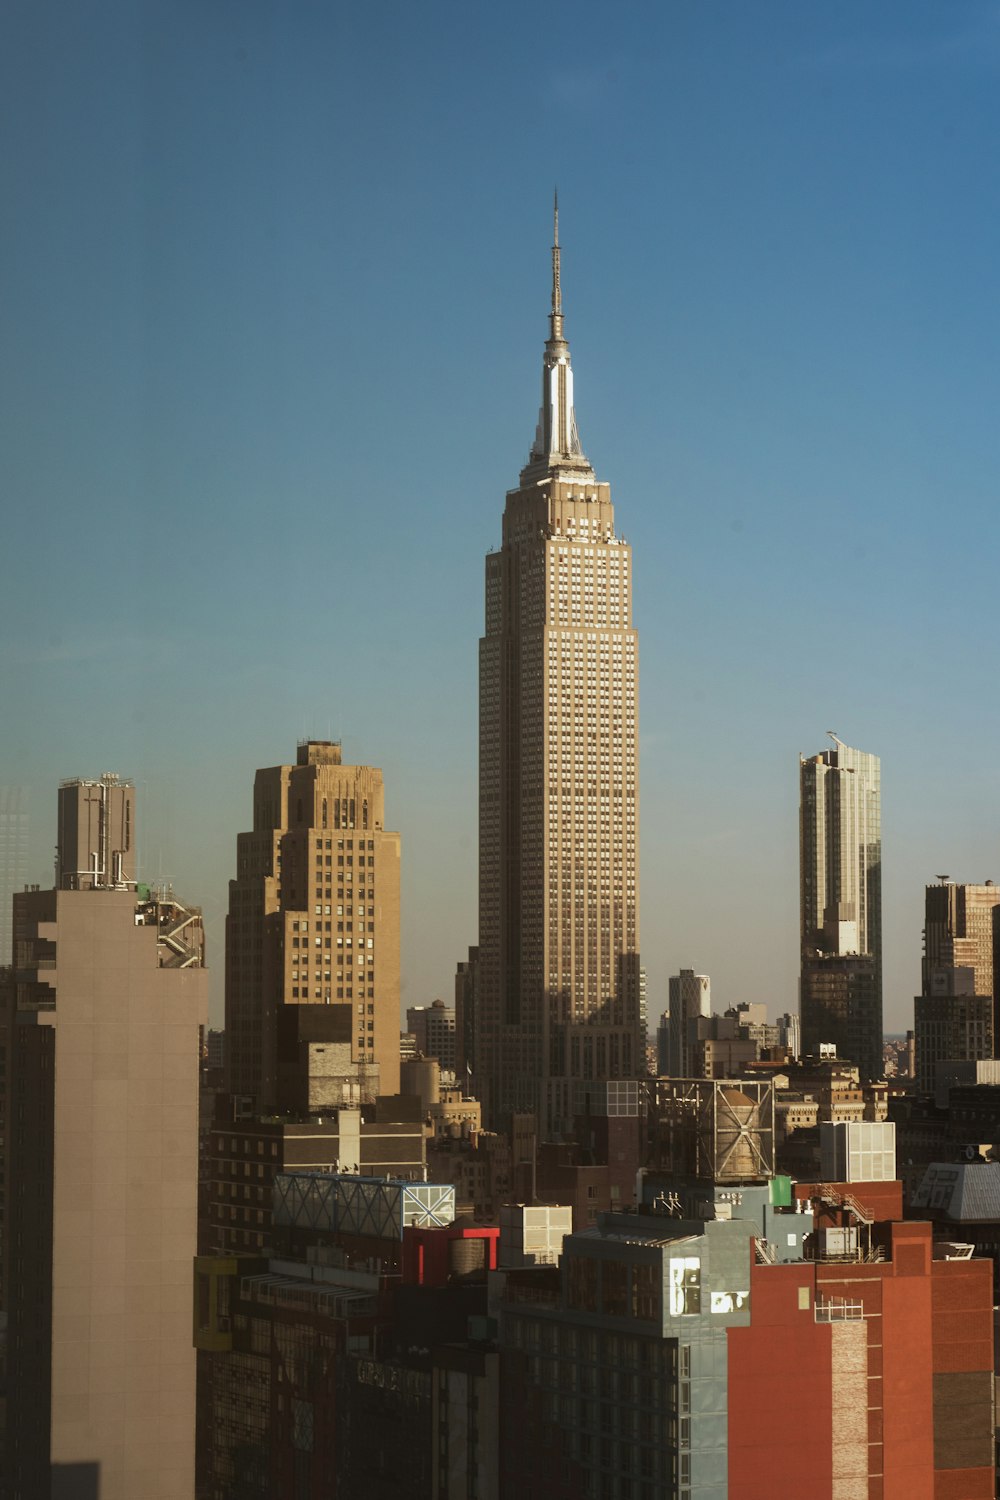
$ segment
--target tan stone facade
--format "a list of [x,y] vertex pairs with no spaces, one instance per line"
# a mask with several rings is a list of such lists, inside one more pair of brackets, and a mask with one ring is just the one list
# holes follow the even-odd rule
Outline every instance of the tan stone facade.
[[399,1091],[400,837],[384,829],[384,792],[381,770],[342,764],[339,744],[311,741],[299,746],[297,763],[258,771],[254,787],[254,829],[238,836],[236,877],[230,884],[226,964],[226,1025],[229,1089],[254,1112],[313,1113]]
[[82,1494],[90,1477],[104,1500],[193,1500],[195,1367],[190,1335],[191,1264],[196,1247],[199,1029],[208,1015],[200,913],[168,901],[152,900],[128,890],[99,888],[25,893],[15,898],[16,982],[9,1077],[12,1099],[5,1157],[10,1232],[8,1494],[15,1500],[49,1494],[49,1462],[55,1487]]
[[914,1017],[916,1076],[921,1092],[931,1092],[936,1086],[939,1063],[987,1059],[996,1055],[996,1010],[994,970],[994,918],[1000,903],[1000,886],[988,881],[982,884],[955,883],[944,880],[925,889],[924,953],[922,963],[922,993],[915,998]]
[[[1000,887],[991,881],[980,884],[958,883],[944,881],[925,889],[924,951],[922,965],[923,992],[927,995],[935,994],[935,978],[943,972],[965,967],[972,971],[971,993],[982,996],[992,996],[994,992],[993,951],[993,911],[1000,903]],[[945,993],[948,987],[945,981],[941,986],[941,993]]]
[[634,1075],[645,1070],[638,963],[638,641],[632,622],[632,560],[630,547],[616,534],[609,485],[599,482],[581,450],[572,407],[572,372],[563,333],[558,243],[554,251],[551,335],[544,349],[542,407],[536,440],[518,487],[507,494],[501,549],[486,557],[486,630],[480,644],[480,938],[475,1033],[474,1087],[491,1125],[521,1109],[538,1113],[548,1134],[570,1124],[585,1081]]

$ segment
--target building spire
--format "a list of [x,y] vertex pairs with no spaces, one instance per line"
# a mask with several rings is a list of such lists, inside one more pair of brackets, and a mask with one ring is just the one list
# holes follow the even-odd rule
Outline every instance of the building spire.
[[558,194],[556,189],[553,202],[552,281],[549,337],[544,348],[542,401],[536,434],[525,473],[542,469],[547,473],[561,465],[590,468],[582,451],[577,433],[573,403],[573,376],[568,345],[564,335],[561,281],[561,249],[559,239],[559,217]]
[[552,298],[551,315],[561,317],[562,309],[560,270],[559,224],[558,207],[558,193],[557,188],[554,192],[554,233],[552,251]]

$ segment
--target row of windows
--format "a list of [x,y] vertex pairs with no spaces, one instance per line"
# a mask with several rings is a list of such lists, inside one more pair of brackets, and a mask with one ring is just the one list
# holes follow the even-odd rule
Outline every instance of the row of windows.
[[[308,984],[310,975],[307,966],[303,966],[301,971],[297,968],[291,968],[291,979],[294,983],[301,977],[302,981]],[[353,953],[347,953],[345,966],[345,955],[342,951],[336,954],[338,968],[350,967],[355,956]],[[367,962],[371,966],[374,962],[374,955],[359,951],[356,955],[357,966],[362,966]],[[321,970],[317,968],[314,975],[315,980],[319,983]],[[332,962],[332,955],[328,955],[325,960],[326,964]],[[330,973],[328,969],[323,977],[329,981]]]
[[[351,839],[338,839],[335,847],[339,850],[347,849],[352,851],[355,847],[355,841]],[[333,849],[333,841],[329,840],[316,839],[315,844],[316,851],[319,852],[324,849],[329,850]],[[357,841],[356,847],[360,850],[367,849],[371,851],[375,847],[373,838],[366,840],[362,838]]]
[[[374,987],[339,985],[336,989],[336,1000],[354,1000],[354,991],[356,987],[358,996],[374,998]],[[322,1000],[326,1003],[330,1003],[333,998],[332,988],[313,988],[312,995],[313,1000]],[[307,1000],[311,997],[309,987],[298,987],[292,986],[292,999]],[[358,978],[374,979],[373,973]],[[337,974],[338,979],[343,979],[344,975]],[[324,979],[329,980],[331,975],[327,974]]]
[[[253,1139],[249,1137],[228,1137],[218,1134],[214,1139],[214,1150],[221,1154],[227,1150],[227,1140],[229,1153],[234,1155],[241,1154],[246,1155],[255,1154],[261,1156],[266,1155],[266,1142],[261,1139]],[[276,1141],[270,1141],[270,1154],[276,1157],[278,1153],[278,1146]]]
[[[292,964],[302,963],[309,964],[309,937],[300,939],[297,937],[292,939],[294,948],[302,947],[301,956],[294,953],[289,957]],[[357,946],[372,949],[374,941],[372,937],[363,937],[364,923],[359,922]],[[349,934],[346,938],[342,936],[336,937],[336,947],[353,947],[354,940],[350,933],[353,924],[348,923]],[[313,941],[316,948],[331,949],[333,942],[331,937],[322,938],[317,936]],[[374,922],[368,922],[368,932],[374,932]],[[338,932],[342,930],[344,923],[338,923]]]

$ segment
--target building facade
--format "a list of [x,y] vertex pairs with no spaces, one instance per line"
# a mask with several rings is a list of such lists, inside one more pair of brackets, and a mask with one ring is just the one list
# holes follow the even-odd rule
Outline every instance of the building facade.
[[546,1135],[568,1127],[574,1111],[575,1085],[589,1078],[629,1076],[645,1070],[645,1036],[640,1018],[638,848],[638,642],[632,623],[631,549],[616,532],[609,484],[599,482],[579,443],[573,404],[573,375],[563,322],[557,219],[549,336],[544,349],[541,411],[536,437],[517,488],[507,493],[501,548],[486,558],[486,623],[480,646],[480,933],[472,1083],[491,1126],[523,1109],[537,1113]]
[[[509,1286],[501,1312],[500,1497],[545,1496],[552,1500],[764,1500],[792,1494],[831,1500],[859,1496],[984,1500],[993,1495],[992,1282],[988,1261],[937,1258],[928,1223],[871,1222],[857,1241],[843,1228],[816,1227],[793,1208],[768,1214],[769,1240],[733,1205],[733,1218],[701,1223],[620,1215],[603,1218],[596,1232],[567,1237],[556,1285]],[[811,1231],[808,1259],[798,1243],[803,1227]]]
[[308,740],[298,747],[297,763],[258,771],[254,782],[254,830],[238,836],[236,878],[230,882],[230,904],[226,927],[226,1039],[228,1088],[245,1115],[276,1112],[309,1115],[399,1091],[399,919],[400,837],[384,828],[384,788],[380,769],[342,765],[340,744]]
[[436,1058],[444,1070],[455,1071],[457,1062],[456,1043],[456,1019],[455,1008],[447,1006],[438,998],[428,1007],[420,1006],[408,1007],[406,1014],[407,1032],[414,1036],[418,1052],[428,1058]]
[[962,967],[972,969],[974,994],[992,996],[994,990],[993,911],[1000,903],[1000,887],[988,880],[981,884],[956,883],[945,880],[925,888],[924,947],[922,966],[922,989],[931,994],[934,974]]
[[682,969],[678,975],[671,976],[668,982],[669,995],[667,1075],[675,1077],[691,1077],[694,1066],[694,1048],[699,1039],[698,1019],[707,1020],[711,1015],[710,977]]
[[849,747],[832,735],[836,748],[800,760],[800,926],[801,960],[800,1005],[803,1053],[816,1054],[821,1043],[833,1043],[839,1055],[857,1064],[866,1079],[883,1075],[880,760],[876,755]]
[[459,961],[456,967],[454,986],[456,1072],[464,1082],[471,1077],[475,1058],[476,1014],[476,999],[479,989],[480,979],[479,946],[470,946],[467,959]]
[[212,1128],[209,1144],[209,1185],[206,1202],[206,1216],[199,1238],[202,1252],[221,1256],[260,1255],[270,1247],[272,1190],[275,1177],[283,1172],[314,1170],[333,1172],[343,1169],[370,1176],[423,1177],[426,1159],[423,1123],[412,1110],[413,1119],[401,1119],[385,1100],[373,1120],[363,1120],[358,1109],[341,1109],[322,1121],[282,1121],[237,1122]]
[[[132,1500],[142,1495],[191,1500],[194,1483],[195,1372],[188,1305],[197,1225],[199,1098],[199,1029],[208,1014],[201,913],[169,896],[156,897],[128,880],[108,815],[74,844],[60,842],[59,889],[25,891],[14,898],[15,964],[8,996],[7,1121],[2,1164],[9,1235],[7,1296],[9,1380],[5,1472],[7,1500],[36,1500],[43,1496],[100,1494],[102,1500]],[[61,788],[60,815],[84,804],[98,782]]]
[[[471,1316],[485,1325],[487,1271],[496,1267],[497,1228],[455,1224],[455,1193],[448,1185],[319,1171],[277,1174],[272,1187],[272,1257],[203,1256],[195,1263],[194,1337],[206,1374],[200,1389],[200,1494],[206,1500],[325,1500],[454,1497],[496,1495],[496,1356],[483,1340],[478,1362],[465,1342]],[[451,1369],[479,1379],[450,1381]]]
[[0,786],[0,967],[11,964],[13,939],[12,916],[12,901],[14,893],[22,889],[27,880],[29,816],[27,809],[27,792],[19,786]]
[[921,995],[915,998],[914,1023],[917,1084],[921,1091],[929,1093],[935,1089],[937,1066],[943,1062],[974,1061],[995,1056],[994,995],[994,913],[1000,905],[1000,888],[990,881],[977,885],[943,881],[926,887]]

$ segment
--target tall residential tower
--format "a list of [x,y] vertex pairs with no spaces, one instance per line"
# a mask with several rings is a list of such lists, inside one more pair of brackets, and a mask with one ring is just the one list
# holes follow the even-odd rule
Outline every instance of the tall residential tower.
[[668,982],[669,1006],[667,1074],[673,1078],[686,1078],[693,1076],[695,1045],[699,1039],[698,1024],[699,1019],[709,1020],[711,1013],[711,992],[709,976],[682,969],[678,975],[670,977]]
[[542,1133],[551,1135],[570,1124],[587,1082],[645,1072],[638,955],[638,646],[631,613],[631,551],[615,530],[609,484],[598,481],[580,446],[573,405],[573,374],[563,324],[557,213],[548,340],[544,346],[541,408],[536,436],[517,488],[507,493],[501,547],[486,558],[485,633],[480,643],[480,938],[473,1049],[474,1085],[492,1124],[517,1111],[537,1112]]
[[879,757],[847,746],[831,733],[836,748],[800,760],[800,918],[801,964],[800,1000],[803,1053],[815,1053],[820,1043],[835,1043],[839,1056],[856,1064],[865,1079],[882,1077],[882,974],[880,765]]

